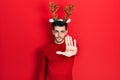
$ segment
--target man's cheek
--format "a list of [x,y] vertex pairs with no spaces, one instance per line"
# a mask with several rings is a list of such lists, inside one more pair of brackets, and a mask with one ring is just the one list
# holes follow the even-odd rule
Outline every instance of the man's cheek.
[[58,35],[54,35],[55,39],[57,36]]

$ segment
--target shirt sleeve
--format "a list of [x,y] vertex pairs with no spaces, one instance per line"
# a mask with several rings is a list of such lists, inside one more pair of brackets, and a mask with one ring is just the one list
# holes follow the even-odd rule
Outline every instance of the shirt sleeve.
[[39,80],[45,80],[46,74],[46,68],[47,60],[45,55],[43,51],[40,52],[40,55],[39,64],[40,62],[39,67],[40,70],[39,73],[40,71]]

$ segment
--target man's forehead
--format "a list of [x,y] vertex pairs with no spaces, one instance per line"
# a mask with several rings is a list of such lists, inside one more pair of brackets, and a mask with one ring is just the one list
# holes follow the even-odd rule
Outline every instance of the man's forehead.
[[54,26],[54,30],[65,30],[65,26]]

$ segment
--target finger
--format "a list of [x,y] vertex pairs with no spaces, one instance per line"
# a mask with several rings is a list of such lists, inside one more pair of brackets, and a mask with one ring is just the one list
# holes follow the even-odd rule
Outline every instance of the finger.
[[68,46],[70,46],[70,39],[68,34],[67,38]]
[[66,52],[57,51],[56,54],[61,55],[68,57],[72,56],[64,53]]
[[71,35],[69,38],[70,41],[70,45],[73,46],[73,43]]
[[65,39],[66,49],[68,47],[68,43],[67,38],[66,36]]
[[76,39],[74,39],[74,47],[76,47]]
[[60,54],[58,55],[64,54],[60,51],[56,51],[56,54]]

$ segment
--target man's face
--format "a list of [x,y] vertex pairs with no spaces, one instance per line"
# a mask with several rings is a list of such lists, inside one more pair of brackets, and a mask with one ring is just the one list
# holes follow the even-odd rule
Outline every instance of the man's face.
[[60,44],[61,43],[63,42],[66,35],[68,31],[65,29],[65,26],[59,27],[61,26],[56,26],[55,26],[53,31],[52,29],[52,32],[55,38],[56,43]]

